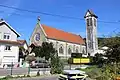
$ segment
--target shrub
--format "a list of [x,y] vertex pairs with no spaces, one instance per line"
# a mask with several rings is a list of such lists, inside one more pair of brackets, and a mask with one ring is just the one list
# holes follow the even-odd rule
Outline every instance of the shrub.
[[8,75],[5,77],[0,79],[1,80],[9,80],[10,78],[14,78],[10,75]]
[[88,74],[89,77],[93,79],[97,78],[97,77],[101,76],[101,72],[100,69],[96,69],[92,70],[88,72],[85,73]]
[[51,60],[51,68],[50,73],[53,74],[57,74],[55,73],[59,74],[62,73],[63,67],[63,63],[57,55],[55,58],[54,56]]
[[95,79],[97,80],[109,80],[109,78],[108,77],[104,75],[105,76],[100,76]]

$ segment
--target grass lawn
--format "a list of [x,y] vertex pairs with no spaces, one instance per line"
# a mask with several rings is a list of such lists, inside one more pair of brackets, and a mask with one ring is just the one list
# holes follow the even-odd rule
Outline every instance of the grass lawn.
[[101,71],[100,68],[99,68],[95,65],[91,66],[90,66],[84,69],[78,68],[76,69],[79,70],[85,71],[89,78],[95,79],[95,78],[100,76],[101,75]]
[[89,72],[95,69],[97,69],[97,66],[95,65],[91,66],[90,66],[84,69],[78,68],[75,69],[80,70],[87,72]]

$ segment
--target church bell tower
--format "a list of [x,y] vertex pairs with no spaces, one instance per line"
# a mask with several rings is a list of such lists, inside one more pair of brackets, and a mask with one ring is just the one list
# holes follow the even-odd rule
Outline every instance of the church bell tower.
[[97,52],[98,51],[98,47],[97,34],[97,19],[98,17],[90,10],[88,10],[85,15],[84,17],[86,22],[86,43],[87,53],[91,55],[89,56],[94,56]]

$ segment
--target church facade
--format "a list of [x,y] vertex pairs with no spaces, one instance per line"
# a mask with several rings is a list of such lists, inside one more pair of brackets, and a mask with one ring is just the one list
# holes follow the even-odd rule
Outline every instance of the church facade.
[[30,38],[30,44],[34,44],[35,46],[39,46],[43,43],[41,42],[51,42],[53,43],[53,47],[58,51],[58,56],[62,58],[67,58],[71,57],[71,53],[81,53],[84,55],[82,56],[87,56],[86,51],[85,42],[81,36],[79,35],[74,34],[60,30],[49,26],[44,25],[40,23],[40,19],[39,18],[35,28],[34,29],[32,34]]

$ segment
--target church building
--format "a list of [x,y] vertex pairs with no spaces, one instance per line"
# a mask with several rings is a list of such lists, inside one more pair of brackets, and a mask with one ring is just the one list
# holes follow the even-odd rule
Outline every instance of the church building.
[[30,38],[30,44],[34,44],[35,46],[39,46],[43,43],[41,42],[52,42],[54,46],[54,47],[58,52],[58,56],[62,58],[69,58],[71,55],[71,53],[82,53],[82,56],[87,57],[89,53],[90,56],[94,56],[95,53],[97,53],[98,49],[97,32],[97,19],[98,17],[90,10],[88,10],[85,15],[84,17],[86,22],[86,43],[80,35],[78,35],[68,32],[63,31],[46,25],[44,25],[40,23],[40,19],[38,17],[38,21],[36,27],[35,27],[33,32]]
[[81,53],[84,55],[82,56],[87,56],[86,51],[85,42],[81,36],[79,35],[78,35],[71,33],[60,30],[46,25],[40,23],[40,19],[39,18],[36,26],[37,27],[35,27],[33,32],[30,38],[30,44],[34,44],[35,46],[39,46],[43,43],[41,42],[52,42],[54,46],[54,47],[58,52],[58,56],[62,58],[67,58],[71,57],[71,53]]

